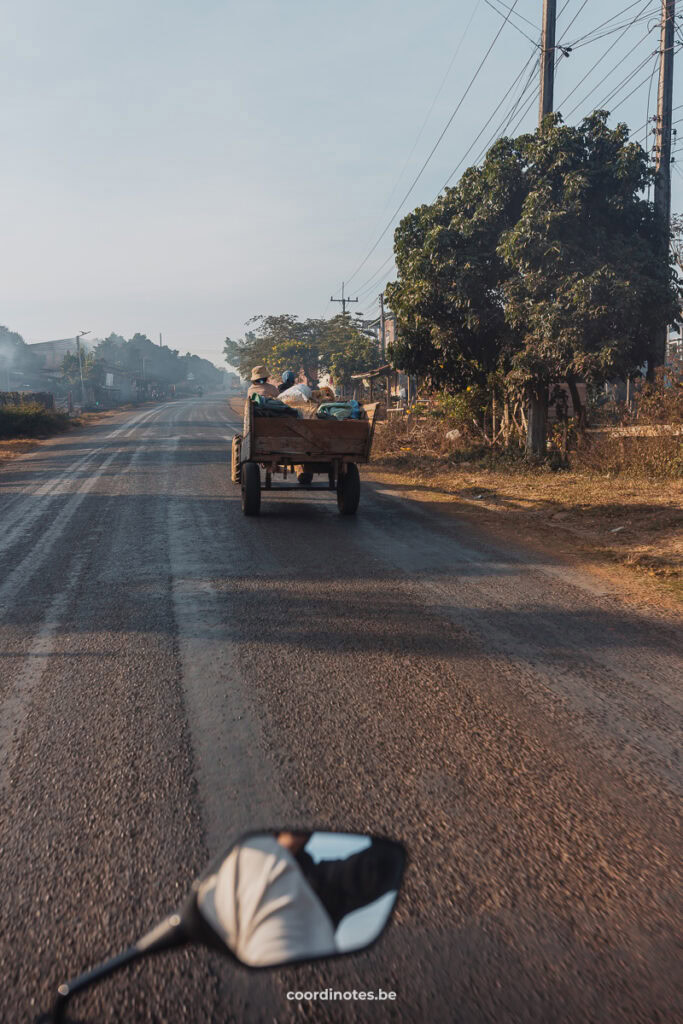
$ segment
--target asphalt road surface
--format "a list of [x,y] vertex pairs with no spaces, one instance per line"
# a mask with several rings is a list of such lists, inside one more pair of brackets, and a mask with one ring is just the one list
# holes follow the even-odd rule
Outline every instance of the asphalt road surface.
[[[35,1021],[59,982],[119,949],[178,905],[209,857],[245,827],[309,824],[398,836],[408,844],[411,863],[394,922],[382,943],[363,956],[273,973],[247,972],[202,949],[166,955],[119,976],[73,1004],[78,1021],[227,1021],[667,1022],[681,1018],[677,924],[680,913],[678,858],[681,637],[674,622],[622,604],[609,585],[558,562],[493,543],[461,522],[367,483],[357,518],[340,518],[332,494],[266,496],[259,519],[245,519],[227,469],[228,441],[238,424],[225,399],[212,397],[144,408],[50,442],[0,470],[0,908],[1,1021]],[[397,992],[392,1003],[292,1003],[288,991],[325,989]]]

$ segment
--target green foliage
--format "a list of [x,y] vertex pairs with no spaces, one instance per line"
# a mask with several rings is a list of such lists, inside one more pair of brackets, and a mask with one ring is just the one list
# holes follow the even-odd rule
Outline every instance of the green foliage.
[[302,320],[286,314],[254,317],[249,323],[254,326],[240,342],[226,338],[224,349],[226,362],[235,367],[244,379],[248,379],[254,365],[265,364],[273,377],[279,376],[286,370],[292,370],[298,377],[316,380],[325,372],[331,375],[336,387],[347,387],[352,374],[376,367],[379,356],[376,343],[358,331],[347,316],[340,315],[330,320]]
[[428,378],[438,386],[454,391],[483,382],[493,370],[505,374],[515,385],[542,388],[571,374],[595,383],[634,371],[647,359],[653,333],[679,317],[678,294],[672,267],[658,259],[660,242],[653,207],[642,196],[651,175],[644,150],[628,140],[627,126],[607,127],[607,112],[596,112],[575,128],[563,125],[559,116],[548,118],[541,131],[514,139],[502,139],[490,150],[482,167],[469,169],[457,185],[431,205],[421,207],[402,220],[394,236],[399,279],[387,289],[402,338],[392,353],[402,368]]
[[[90,381],[94,383],[100,383],[101,367],[101,361],[96,358],[94,352],[82,350],[81,357],[81,365],[84,381]],[[74,353],[67,353],[63,359],[61,368],[64,377],[69,386],[80,386],[80,375],[78,355]]]
[[433,418],[443,420],[448,426],[455,427],[471,432],[472,421],[481,419],[488,400],[488,395],[483,387],[476,385],[469,385],[465,390],[455,393],[443,392],[434,394],[428,410],[428,415]]

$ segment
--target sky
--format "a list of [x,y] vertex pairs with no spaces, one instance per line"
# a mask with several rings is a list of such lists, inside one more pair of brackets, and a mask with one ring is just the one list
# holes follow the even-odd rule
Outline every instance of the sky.
[[[380,291],[392,274],[392,230],[402,214],[435,197],[463,157],[455,178],[475,159],[527,81],[530,89],[509,127],[532,131],[538,115],[533,94],[542,0],[517,0],[513,17],[504,25],[507,0],[160,0],[0,0],[0,224],[0,321],[30,342],[73,336],[84,329],[97,336],[140,333],[221,363],[223,338],[243,336],[247,319],[265,313],[320,317],[340,310],[328,300],[349,280],[347,293],[362,300],[351,309],[374,316]],[[604,31],[643,16],[630,28],[578,46],[557,65],[556,106],[573,124],[616,89],[613,121],[623,120],[644,139],[646,118],[656,104],[657,0],[558,0],[558,41],[571,44],[617,14]],[[673,175],[673,209],[683,208],[683,162]],[[401,202],[454,111],[453,120],[410,195]],[[674,105],[683,104],[682,71],[675,71]],[[502,30],[472,85],[471,81],[502,25]],[[493,119],[468,156],[467,151],[491,115]]]

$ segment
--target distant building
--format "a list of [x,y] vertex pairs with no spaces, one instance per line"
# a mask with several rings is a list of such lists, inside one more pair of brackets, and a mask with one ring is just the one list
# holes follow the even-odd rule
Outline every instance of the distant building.
[[76,338],[69,338],[30,344],[28,347],[33,354],[40,360],[40,370],[59,370],[66,355],[71,353],[76,354],[77,348],[77,343]]

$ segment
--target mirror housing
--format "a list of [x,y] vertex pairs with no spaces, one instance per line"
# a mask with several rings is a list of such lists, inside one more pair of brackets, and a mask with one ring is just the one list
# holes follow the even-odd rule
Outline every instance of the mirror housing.
[[213,947],[227,950],[239,962],[251,968],[273,967],[356,952],[373,945],[388,925],[401,883],[407,858],[402,844],[382,837],[344,833],[282,830],[247,834],[230,847],[195,884],[194,891],[182,917],[189,935]]

